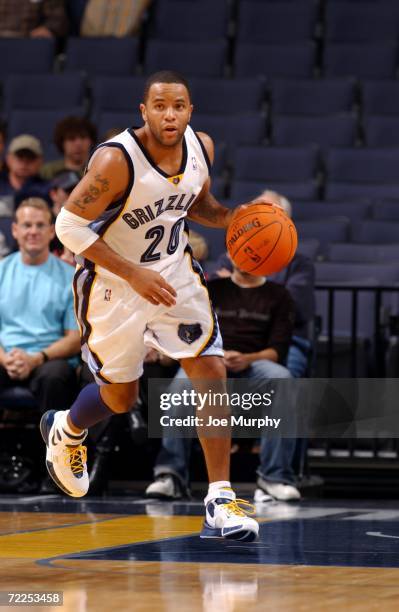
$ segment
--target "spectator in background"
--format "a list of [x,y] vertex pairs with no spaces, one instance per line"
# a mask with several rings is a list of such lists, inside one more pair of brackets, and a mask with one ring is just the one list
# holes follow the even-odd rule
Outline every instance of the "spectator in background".
[[151,3],[151,0],[109,0],[87,0],[86,5],[81,24],[81,35],[89,37],[109,36],[122,37],[136,34],[141,24],[142,17],[145,11]]
[[8,147],[6,158],[6,162],[7,168],[0,173],[0,208],[4,216],[12,216],[16,206],[21,200],[31,196],[46,197],[49,185],[38,175],[43,163],[43,153],[40,141],[32,135],[24,134],[13,138]]
[[4,121],[0,120],[0,174],[5,168],[5,163],[4,156],[7,133],[6,125]]
[[79,173],[72,171],[62,171],[54,177],[50,184],[50,190],[49,192],[52,203],[52,210],[55,217],[57,217],[62,207],[75,187],[79,182],[81,177],[80,177]]
[[[80,177],[78,173],[71,171],[64,171],[54,177],[55,178],[51,181],[49,194],[52,204],[52,211],[55,218],[57,217],[62,207],[75,187],[80,182]],[[74,254],[60,242],[57,236],[55,236],[50,245],[51,251],[65,262],[75,266]]]
[[194,258],[200,262],[204,261],[208,256],[209,251],[207,242],[205,238],[199,233],[193,230],[190,230],[189,237],[189,244],[192,249]]
[[82,176],[91,151],[97,140],[97,134],[95,126],[88,120],[84,118],[71,116],[62,120],[56,125],[54,133],[54,142],[64,158],[46,163],[42,168],[41,175],[44,179],[48,180],[52,179],[61,172],[70,170],[76,172]]
[[[290,293],[294,301],[296,309],[295,326],[291,343],[287,358],[287,366],[294,378],[302,377],[306,375],[309,365],[309,358],[312,347],[312,325],[315,315],[315,298],[314,293],[315,271],[313,262],[307,257],[297,252],[289,265],[278,273],[269,276],[268,279],[285,286]],[[264,201],[268,201],[282,208],[288,216],[292,218],[292,206],[289,200],[280,194],[273,191],[266,190],[259,197]],[[216,269],[211,277],[223,278],[231,275],[233,267],[228,255],[224,254],[219,258]]]
[[80,342],[74,311],[71,287],[74,269],[50,254],[49,245],[54,235],[54,227],[52,215],[46,202],[39,198],[29,198],[21,203],[15,214],[12,230],[20,250],[10,255],[0,262],[0,389],[22,385],[28,387],[37,399],[42,412],[62,406],[66,409],[74,399],[76,392],[75,364],[68,359],[79,354]]
[[0,37],[19,37],[44,38],[62,37],[66,36],[68,29],[68,24],[63,0],[17,0],[0,0]]
[[80,28],[82,19],[85,9],[88,0],[66,0],[66,11],[68,19],[70,26],[70,30],[69,35],[75,37],[80,35]]
[[[289,293],[285,288],[262,277],[250,275],[233,266],[232,277],[215,279],[208,283],[209,294],[219,322],[225,352],[224,360],[229,378],[249,378],[255,386],[262,385],[269,379],[290,378],[290,373],[284,364],[290,341],[294,322],[295,308]],[[158,455],[154,471],[155,480],[146,489],[146,496],[164,499],[181,497],[187,492],[189,480],[189,463],[192,440],[165,436],[162,441],[162,447]],[[259,474],[264,483],[267,479],[277,499],[293,500],[301,498],[295,486],[295,477],[292,466],[295,449],[295,440],[283,438],[275,438],[264,442],[262,437]],[[179,379],[187,378],[181,368],[168,391],[179,392]]]

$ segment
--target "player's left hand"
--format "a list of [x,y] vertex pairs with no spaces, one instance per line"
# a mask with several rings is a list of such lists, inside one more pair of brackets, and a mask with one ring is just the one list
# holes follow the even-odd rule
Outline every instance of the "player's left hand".
[[224,362],[227,369],[233,372],[239,372],[244,370],[248,368],[251,364],[251,360],[249,355],[242,353],[238,351],[225,351],[224,358]]

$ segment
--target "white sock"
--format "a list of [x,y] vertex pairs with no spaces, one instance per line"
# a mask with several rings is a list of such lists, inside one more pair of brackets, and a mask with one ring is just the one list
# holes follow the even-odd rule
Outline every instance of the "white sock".
[[[60,419],[60,424],[65,434],[69,437],[75,438],[79,436],[80,434],[72,430],[69,425],[67,419],[68,413],[69,415],[69,410],[65,410],[67,411],[63,411],[62,417]],[[84,431],[80,432],[83,436]]]
[[209,483],[208,494],[208,495],[213,494],[217,495],[218,491],[222,488],[231,488],[231,484],[230,481],[214,481],[216,482]]

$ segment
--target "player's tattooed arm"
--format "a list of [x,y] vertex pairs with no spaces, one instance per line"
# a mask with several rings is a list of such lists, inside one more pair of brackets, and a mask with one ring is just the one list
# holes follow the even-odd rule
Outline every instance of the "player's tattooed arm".
[[188,218],[201,224],[209,227],[222,228],[227,228],[232,211],[218,203],[214,196],[210,193],[208,189],[203,189],[198,197],[188,211]]
[[123,153],[119,149],[106,147],[99,150],[90,166],[88,171],[72,192],[65,206],[69,211],[88,220],[92,220],[96,218],[113,202],[122,197],[126,190],[129,183],[129,171],[127,163]]
[[71,204],[77,208],[82,212],[86,212],[88,205],[98,200],[101,194],[109,191],[110,187],[110,182],[108,178],[104,177],[97,173],[94,177],[93,181],[90,182],[88,186],[83,192],[80,197],[72,200]]

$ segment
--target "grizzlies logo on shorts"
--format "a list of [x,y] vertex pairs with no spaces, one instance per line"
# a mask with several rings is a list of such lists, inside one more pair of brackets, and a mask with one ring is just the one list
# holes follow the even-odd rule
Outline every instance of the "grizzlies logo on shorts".
[[200,323],[194,324],[180,324],[178,327],[178,334],[179,338],[185,342],[190,345],[195,341],[200,338],[203,332]]

